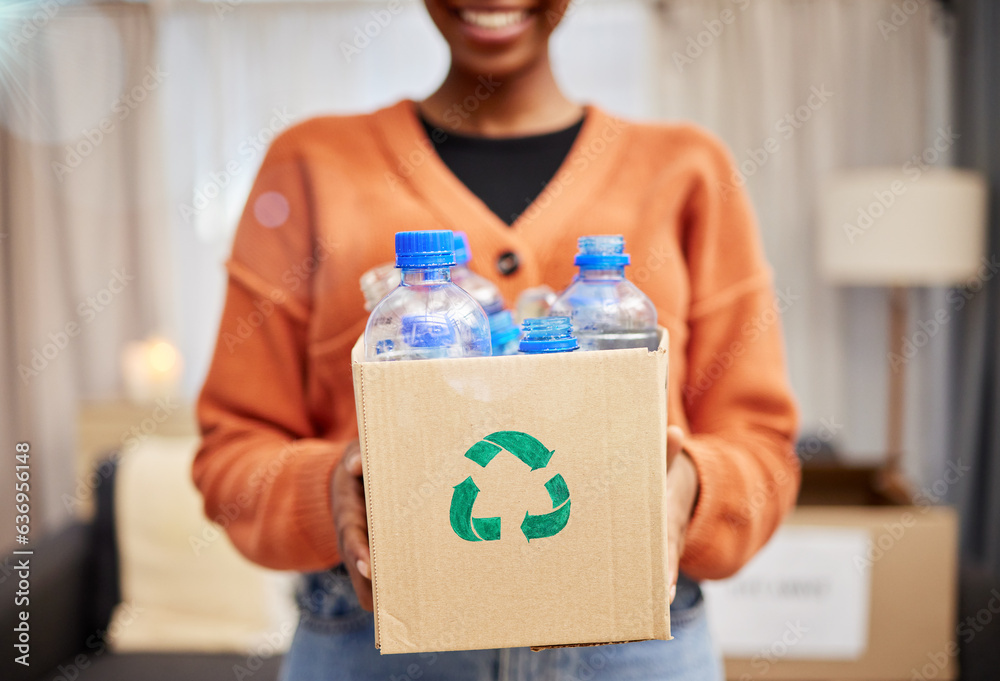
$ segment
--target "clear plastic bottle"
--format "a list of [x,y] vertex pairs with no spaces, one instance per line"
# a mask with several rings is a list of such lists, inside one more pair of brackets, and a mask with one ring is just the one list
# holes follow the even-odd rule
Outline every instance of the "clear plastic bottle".
[[550,309],[557,297],[556,293],[547,285],[543,284],[523,290],[516,301],[515,316],[515,321],[522,322],[526,319],[547,316]]
[[488,315],[493,315],[505,309],[505,303],[499,290],[492,282],[469,269],[467,264],[471,259],[471,252],[467,236],[464,232],[454,232],[455,264],[452,270],[452,281],[465,290],[476,299]]
[[624,239],[621,235],[609,236],[587,236],[579,238],[575,263],[579,268],[579,274],[568,288],[554,302],[549,312],[551,316],[570,316],[581,349],[586,351],[643,347],[653,351],[658,347],[657,314],[652,301],[624,276],[624,268],[630,263],[630,256],[624,252]]
[[365,299],[365,310],[370,312],[385,296],[400,284],[400,273],[393,263],[384,263],[365,272],[360,279],[360,287]]
[[401,270],[401,283],[375,306],[369,318],[365,332],[365,357],[370,361],[403,360],[488,356],[492,353],[489,322],[482,308],[472,296],[451,281],[451,266],[455,263],[453,235],[450,230],[429,231],[400,232],[395,235],[396,267]]
[[489,316],[493,356],[517,354],[520,337],[520,331],[514,320],[512,313],[507,309]]
[[521,354],[544,354],[570,352],[579,349],[578,340],[573,336],[571,321],[568,317],[527,318],[523,323],[524,335],[521,340],[519,346]]

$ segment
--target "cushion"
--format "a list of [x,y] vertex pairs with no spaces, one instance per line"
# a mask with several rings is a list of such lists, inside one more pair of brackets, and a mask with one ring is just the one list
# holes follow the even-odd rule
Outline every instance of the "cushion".
[[204,518],[202,500],[191,480],[191,467],[198,443],[197,438],[149,437],[120,460],[115,487],[116,524],[121,566],[121,603],[116,607],[108,631],[111,648],[117,652],[169,652],[234,653],[267,657],[286,651],[298,620],[293,598],[294,574],[271,571],[252,564],[234,549],[223,529]]

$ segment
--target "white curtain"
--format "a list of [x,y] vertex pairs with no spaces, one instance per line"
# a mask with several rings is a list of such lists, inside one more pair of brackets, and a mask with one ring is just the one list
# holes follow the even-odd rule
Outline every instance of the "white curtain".
[[[14,442],[30,441],[31,538],[73,515],[75,493],[75,419],[80,399],[114,397],[121,393],[118,358],[125,342],[156,332],[171,334],[169,257],[157,99],[164,75],[156,68],[154,27],[148,9],[142,6],[74,7],[66,4],[50,15],[30,5],[4,13],[0,38],[0,260],[0,437],[5,458],[0,474],[4,500],[12,499]],[[0,545],[13,544],[13,503],[0,510]]]
[[[953,124],[949,103],[950,48],[948,19],[934,3],[924,3],[914,14],[898,14],[899,3],[886,0],[677,0],[668,4],[662,21],[660,115],[696,120],[723,137],[746,172],[746,182],[757,209],[768,255],[775,269],[778,288],[798,297],[783,315],[792,380],[802,408],[806,430],[825,440],[835,430],[834,442],[848,457],[861,462],[881,461],[885,448],[888,313],[885,291],[878,289],[833,289],[816,274],[816,198],[821,183],[832,170],[877,164],[900,169],[913,155],[919,155]],[[920,483],[938,478],[944,463],[949,406],[947,372],[950,329],[945,329],[908,364],[906,469]],[[934,311],[945,307],[944,291],[926,291],[912,294],[911,324],[934,317]],[[770,137],[778,144],[773,154],[763,147]],[[936,163],[945,164],[953,154],[949,149]]]
[[[893,0],[674,0],[658,3],[635,0],[577,0],[553,41],[557,77],[572,95],[632,118],[696,121],[722,137],[745,168],[778,287],[794,299],[783,316],[793,383],[803,410],[805,430],[833,443],[856,461],[879,461],[885,448],[886,299],[879,289],[835,290],[819,279],[814,265],[815,201],[820,183],[830,170],[861,165],[899,166],[933,142],[937,129],[951,124],[948,106],[949,47],[945,22],[930,2],[900,25],[893,24]],[[176,249],[182,346],[190,367],[186,387],[194,392],[207,364],[222,297],[222,260],[261,154],[240,154],[240,144],[260,136],[279,110],[295,121],[322,112],[360,111],[429,92],[445,73],[447,52],[420,3],[406,2],[384,27],[376,21],[389,2],[197,4],[169,3],[160,23],[162,62],[177,76],[164,87],[171,170],[172,232]],[[947,331],[910,363],[906,466],[917,481],[933,479],[943,462],[947,413]],[[236,176],[194,215],[180,216],[180,205],[192,206],[197,192],[215,191],[211,177],[233,160],[240,161]],[[944,292],[914,294],[913,320],[927,319],[943,302]],[[762,152],[769,137],[778,143],[777,152]]]

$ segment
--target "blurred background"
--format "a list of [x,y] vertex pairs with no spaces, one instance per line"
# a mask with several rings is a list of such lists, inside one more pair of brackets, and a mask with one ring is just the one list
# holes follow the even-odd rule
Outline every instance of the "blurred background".
[[[996,198],[1000,183],[1000,47],[1000,5],[982,0],[575,0],[553,40],[555,71],[569,95],[631,119],[698,122],[728,143],[739,171],[731,180],[751,193],[775,278],[792,382],[804,417],[799,452],[806,470],[800,507],[769,547],[737,578],[705,589],[732,679],[998,679],[1000,666],[1000,228]],[[186,472],[196,439],[191,408],[211,357],[223,302],[225,262],[239,215],[267,145],[283,128],[317,114],[366,111],[433,91],[446,72],[448,50],[416,0],[166,0],[97,2],[2,0],[0,12],[0,443],[11,463],[0,466],[5,501],[17,482],[15,443],[30,442],[31,545],[38,550],[32,588],[39,611],[31,678],[156,677],[149,667],[188,663],[187,679],[223,660],[222,676],[270,678],[294,624],[287,577],[242,565],[215,525],[203,520]],[[16,549],[15,503],[0,507],[0,546]],[[14,560],[5,550],[4,630]],[[46,580],[42,554],[63,560]],[[68,608],[43,625],[46,606]]]

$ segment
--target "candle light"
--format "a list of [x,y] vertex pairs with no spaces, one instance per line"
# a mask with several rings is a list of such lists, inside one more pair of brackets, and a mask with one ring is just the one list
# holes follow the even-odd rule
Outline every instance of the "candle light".
[[182,359],[177,349],[167,340],[157,337],[151,337],[145,340],[129,343],[125,348],[122,357],[122,368],[127,397],[134,402],[151,402],[161,398],[168,398],[176,396],[182,369]]

